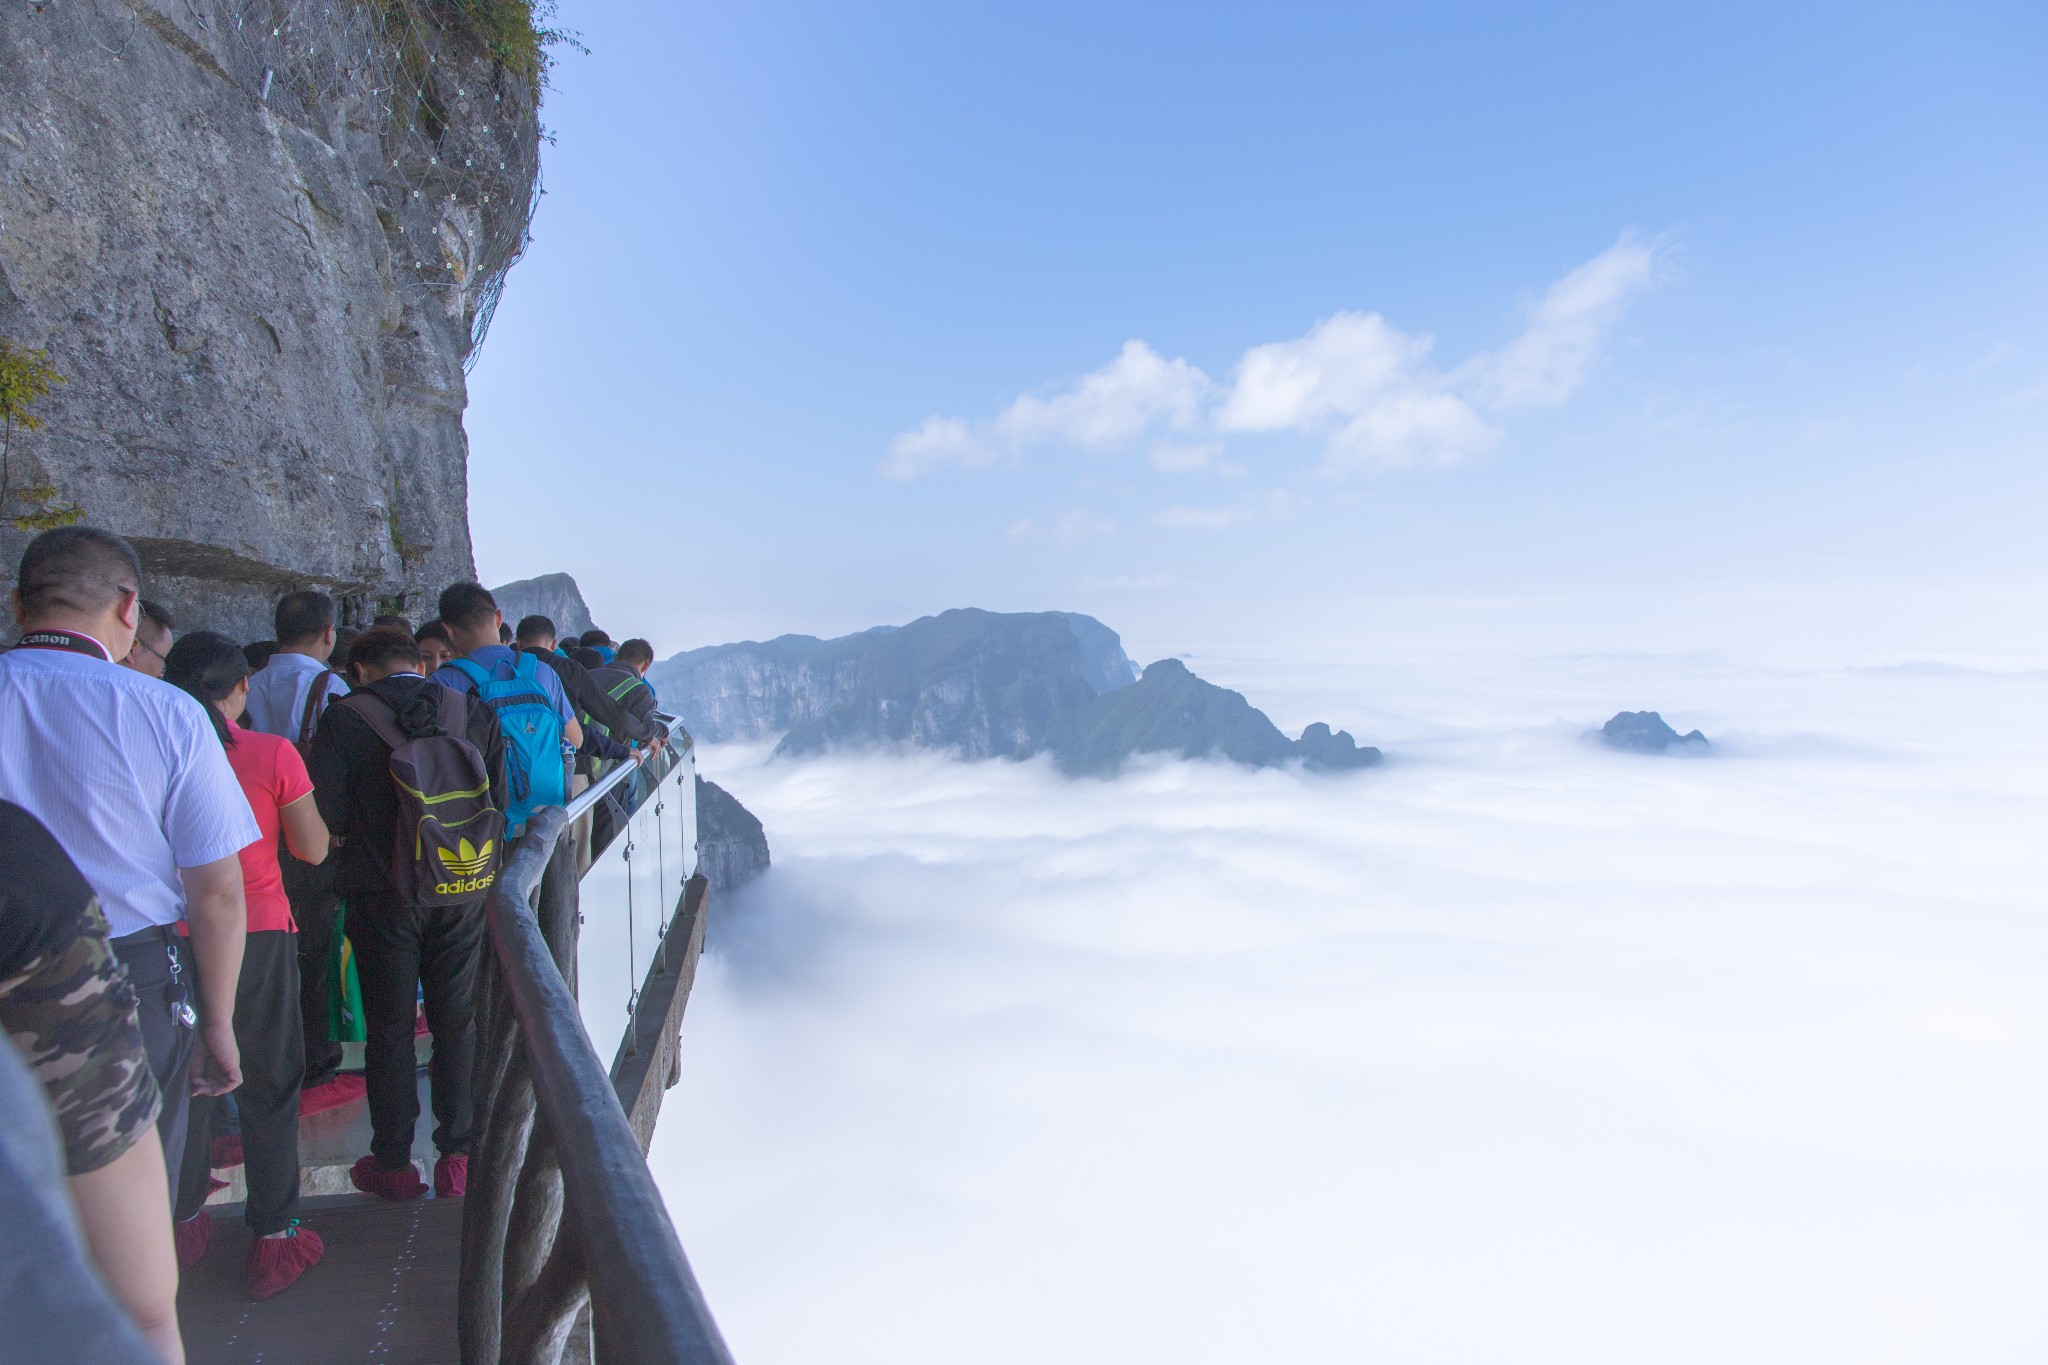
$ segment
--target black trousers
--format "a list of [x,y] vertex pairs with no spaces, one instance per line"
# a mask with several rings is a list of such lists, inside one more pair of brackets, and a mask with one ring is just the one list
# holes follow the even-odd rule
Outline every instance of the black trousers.
[[415,1080],[414,1026],[416,993],[422,994],[434,1045],[430,1070],[435,1146],[442,1154],[467,1154],[475,1137],[471,1081],[474,1062],[476,984],[486,930],[482,899],[451,907],[414,908],[368,898],[348,903],[345,928],[353,946],[366,1016],[365,1082],[373,1129],[372,1154],[390,1170],[408,1162],[419,1111]]
[[337,856],[317,865],[302,862],[280,847],[280,864],[286,894],[299,929],[297,946],[300,1013],[305,1056],[304,1082],[308,1088],[332,1079],[343,1061],[342,1044],[331,1039],[330,1002],[333,978],[332,954],[335,946],[340,911],[334,885]]
[[[300,1182],[298,1108],[305,1063],[300,1021],[297,935],[283,930],[249,932],[236,997],[234,1026],[244,1080],[234,1094],[240,1117],[247,1189],[245,1220],[258,1237],[283,1230],[297,1214]],[[210,1166],[210,1120],[221,1104],[210,1096],[191,1099],[190,1133],[179,1172],[176,1217],[180,1222],[200,1212],[206,1200]]]
[[[158,927],[112,939],[109,944],[125,967],[138,998],[138,1017],[149,1066],[162,1094],[162,1110],[157,1124],[168,1172],[178,1172],[187,1138],[190,1069],[197,1044],[196,1030],[177,1021],[172,1012],[173,998],[182,998],[196,1008],[197,1000],[189,950],[174,928]],[[176,1203],[176,1184],[172,1183],[172,1203]],[[174,984],[173,962],[178,968]]]

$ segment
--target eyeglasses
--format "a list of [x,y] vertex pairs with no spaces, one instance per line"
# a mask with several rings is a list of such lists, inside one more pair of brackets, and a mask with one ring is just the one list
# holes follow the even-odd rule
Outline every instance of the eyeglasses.
[[167,663],[167,654],[147,644],[138,632],[133,642],[132,649],[140,649],[157,658],[160,662]]

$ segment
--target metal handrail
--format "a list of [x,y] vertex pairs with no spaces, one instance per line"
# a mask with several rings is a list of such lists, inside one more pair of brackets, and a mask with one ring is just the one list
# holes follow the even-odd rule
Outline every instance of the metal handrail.
[[598,1359],[609,1365],[732,1365],[732,1360],[696,1282],[627,1116],[583,1026],[578,1004],[561,973],[533,910],[535,893],[571,818],[568,810],[554,806],[537,811],[487,901],[488,927],[531,1074],[534,1100],[560,1166],[565,1220],[573,1222],[590,1296]]
[[[618,760],[613,768],[566,805],[567,819],[572,823],[595,808],[598,802],[621,785],[659,752],[649,745],[636,749],[630,760]],[[679,743],[686,754],[693,749],[693,742],[676,717],[657,712],[654,719],[662,726],[665,741],[671,746]]]

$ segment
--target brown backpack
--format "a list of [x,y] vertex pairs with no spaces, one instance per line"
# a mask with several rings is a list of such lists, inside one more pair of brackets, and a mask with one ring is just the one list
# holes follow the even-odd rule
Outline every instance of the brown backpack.
[[484,756],[466,736],[468,699],[461,692],[423,681],[398,710],[368,691],[353,692],[334,703],[355,712],[390,747],[389,770],[398,795],[398,820],[392,835],[390,874],[394,890],[405,905],[429,907],[456,904],[481,898],[493,884],[503,857],[505,814],[491,804],[490,777]]

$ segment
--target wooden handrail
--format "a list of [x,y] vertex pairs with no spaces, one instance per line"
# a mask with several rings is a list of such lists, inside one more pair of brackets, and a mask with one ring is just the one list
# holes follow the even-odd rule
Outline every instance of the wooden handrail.
[[[465,1365],[521,1365],[558,1360],[587,1285],[597,1360],[606,1365],[731,1365],[731,1361],[645,1161],[643,1144],[585,1030],[576,1000],[557,962],[563,946],[550,943],[535,912],[535,898],[574,889],[574,874],[557,854],[570,818],[560,807],[536,812],[486,903],[496,982],[489,1029],[480,1019],[479,1046],[494,1037],[511,1045],[496,1067],[480,1056],[479,1081],[489,1072],[499,1082],[482,1102],[480,1162],[474,1161],[464,1231],[462,1334]],[[687,885],[671,933],[688,942],[661,952],[672,974],[680,965],[668,953],[688,950],[691,967],[701,938],[702,880]],[[663,1018],[679,1025],[681,998]]]

